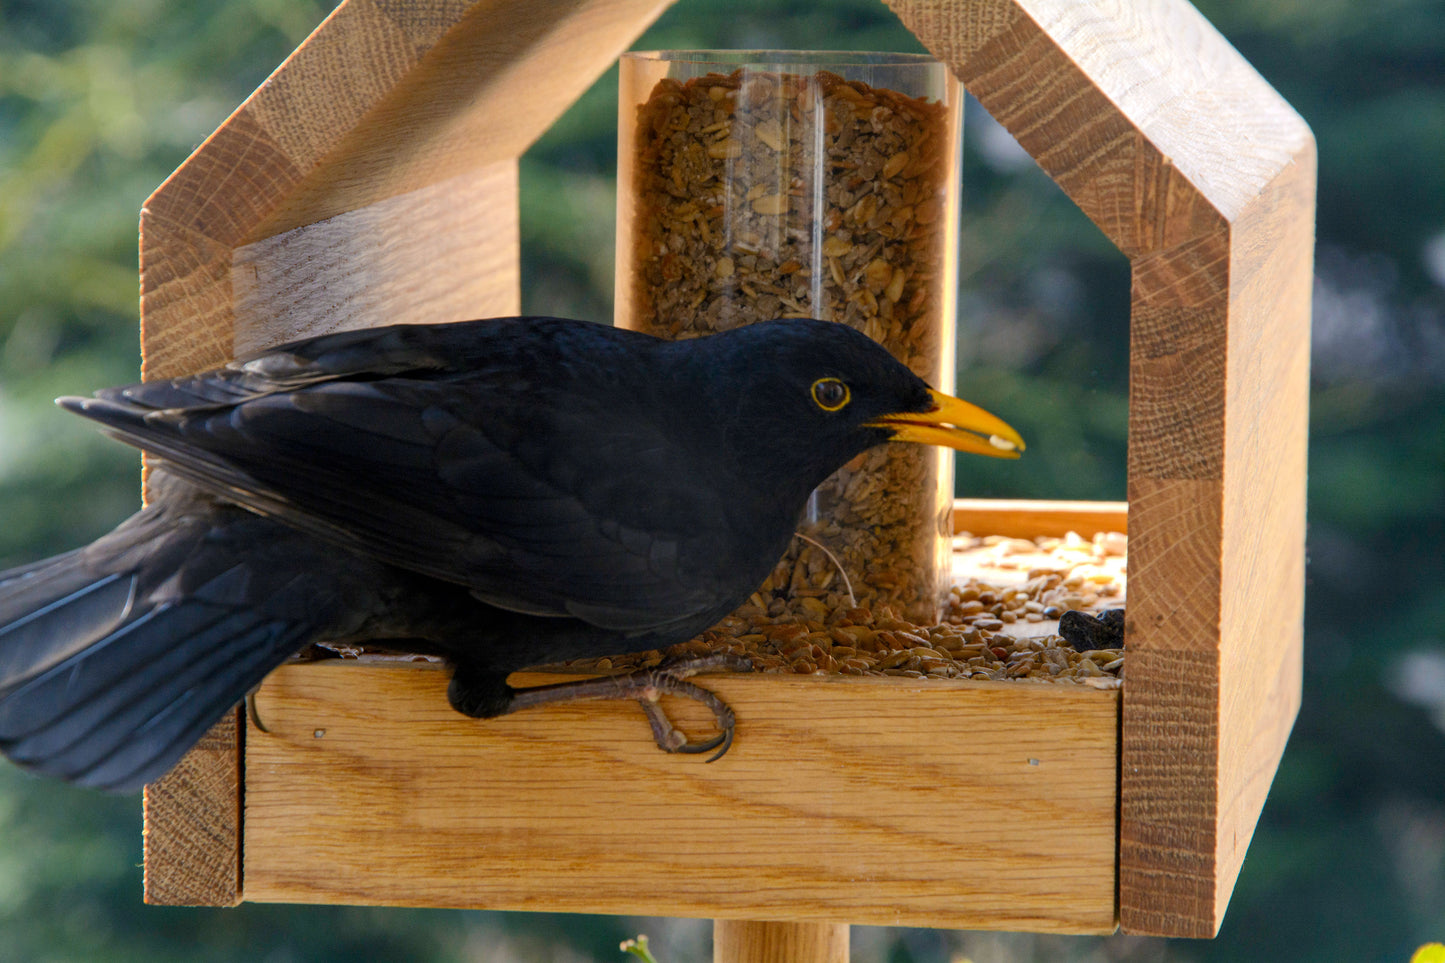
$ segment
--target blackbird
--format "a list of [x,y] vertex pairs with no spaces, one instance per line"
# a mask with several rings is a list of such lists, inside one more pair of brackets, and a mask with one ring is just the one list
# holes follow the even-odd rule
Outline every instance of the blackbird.
[[[274,668],[311,642],[339,639],[404,639],[453,663],[450,703],[466,714],[486,718],[544,702],[581,698],[638,698],[665,750],[727,748],[733,717],[721,702],[684,679],[699,667],[521,690],[506,684],[515,669],[563,660],[666,647],[706,630],[753,592],[786,549],[811,490],[856,454],[889,440],[922,442],[1007,458],[1024,447],[1016,431],[983,410],[934,391],[865,335],[839,324],[789,318],[677,343],[587,322],[534,317],[386,327],[307,338],[199,375],[106,390],[57,403],[158,458],[149,505],[89,546],[0,574],[0,751],[25,768],[91,787],[129,792],[158,777]],[[722,734],[702,744],[687,742],[655,707],[658,692],[680,692],[713,705]]]

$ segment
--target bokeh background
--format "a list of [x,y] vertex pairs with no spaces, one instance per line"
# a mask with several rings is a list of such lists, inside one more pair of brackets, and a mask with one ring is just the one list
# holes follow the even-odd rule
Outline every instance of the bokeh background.
[[[1398,961],[1445,931],[1445,11],[1437,0],[1199,0],[1201,9],[1310,122],[1319,140],[1320,171],[1314,319],[1305,698],[1219,938],[1204,942],[854,928],[855,961]],[[136,225],[141,201],[329,11],[312,0],[0,0],[0,568],[72,547],[105,531],[137,506],[138,458],[51,407],[52,397],[134,379],[138,367]],[[139,804],[42,782],[0,765],[0,961],[616,961],[618,940],[646,931],[663,963],[710,960],[708,922],[444,911],[248,905],[230,911],[142,906]],[[1126,262],[975,103],[966,120],[960,381],[968,396],[1007,416],[1031,442],[1028,457],[1015,465],[967,463],[960,491],[984,496],[1124,498],[1128,282]],[[525,310],[605,320],[611,318],[616,76],[610,72],[525,156],[522,167]],[[918,44],[877,0],[680,0],[638,46],[918,50]],[[1067,826],[1039,827],[1067,845]]]

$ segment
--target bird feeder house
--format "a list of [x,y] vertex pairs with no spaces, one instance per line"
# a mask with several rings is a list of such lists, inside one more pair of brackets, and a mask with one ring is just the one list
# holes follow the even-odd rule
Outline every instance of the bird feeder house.
[[[413,663],[292,663],[273,673],[256,697],[264,734],[233,713],[146,795],[146,896],[151,903],[229,905],[240,900],[437,906],[769,920],[812,926],[857,924],[1208,937],[1217,931],[1300,701],[1309,320],[1316,152],[1308,126],[1185,0],[1096,5],[1067,0],[889,0],[904,24],[1008,130],[1130,260],[1132,275],[1129,408],[1127,678],[1121,688],[897,678],[735,675],[704,680],[737,710],[737,745],[717,764],[659,753],[631,703],[565,706],[478,722],[449,709],[444,671]],[[518,158],[667,6],[667,0],[346,0],[148,200],[141,214],[142,339],[146,379],[181,376],[287,340],[340,328],[519,314]],[[1121,508],[1000,503],[970,509],[1002,535],[1125,527]]]

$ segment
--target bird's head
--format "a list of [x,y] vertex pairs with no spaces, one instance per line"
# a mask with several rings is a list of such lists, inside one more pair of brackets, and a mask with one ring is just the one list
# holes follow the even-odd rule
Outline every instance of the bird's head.
[[938,445],[992,457],[1017,458],[1025,446],[1019,434],[1005,422],[980,408],[933,389],[869,337],[845,325],[803,318],[751,324],[707,339],[712,384],[716,386],[726,449],[738,462],[773,465],[780,484],[784,476],[810,489],[859,453],[884,442],[899,441]]

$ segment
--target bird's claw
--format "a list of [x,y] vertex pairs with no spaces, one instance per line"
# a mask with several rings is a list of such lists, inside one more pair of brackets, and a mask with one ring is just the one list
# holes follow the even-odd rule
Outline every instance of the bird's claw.
[[[735,715],[729,706],[712,692],[679,679],[665,687],[649,684],[649,690],[637,700],[647,716],[656,743],[664,752],[686,754],[699,754],[717,750],[706,762],[712,762],[724,755],[731,747],[735,728]],[[663,694],[681,695],[701,702],[713,712],[719,731],[718,735],[706,740],[694,742],[672,723],[658,701]],[[665,669],[645,670],[655,674]]]
[[[515,690],[504,712],[508,713],[535,706],[569,701],[635,699],[646,713],[657,747],[668,753],[697,754],[715,751],[706,761],[714,761],[726,753],[733,743],[735,715],[729,706],[715,694],[688,681],[689,677],[707,671],[752,671],[751,660],[729,653],[716,653],[705,656],[669,659],[656,666],[619,675],[600,677],[573,682]],[[712,711],[719,733],[710,739],[694,742],[673,724],[659,703],[663,695],[681,696],[699,702]]]
[[261,686],[257,685],[247,692],[244,700],[248,718],[253,727],[260,732],[268,734],[271,732],[260,717],[256,704],[256,695]]
[[[716,653],[706,656],[669,659],[655,667],[638,671],[621,677],[641,687],[637,700],[647,716],[656,744],[666,753],[699,754],[717,750],[705,762],[712,762],[724,755],[732,746],[735,724],[735,715],[729,706],[713,693],[685,680],[701,672],[720,670],[744,672],[751,671],[752,663],[747,658],[728,653]],[[713,713],[719,732],[715,737],[701,741],[692,741],[672,723],[660,705],[660,697],[671,694],[690,698],[703,704]]]

